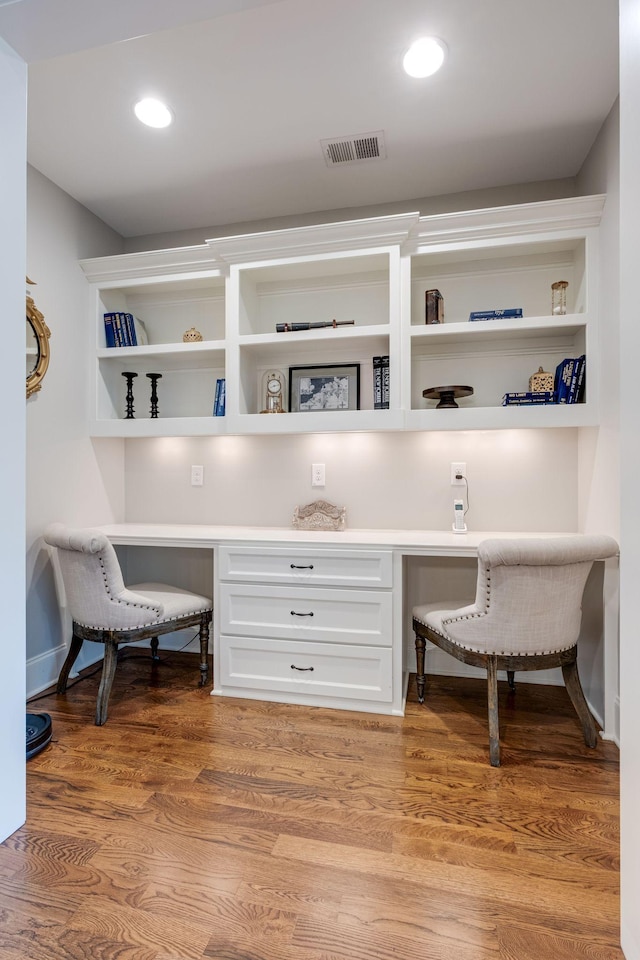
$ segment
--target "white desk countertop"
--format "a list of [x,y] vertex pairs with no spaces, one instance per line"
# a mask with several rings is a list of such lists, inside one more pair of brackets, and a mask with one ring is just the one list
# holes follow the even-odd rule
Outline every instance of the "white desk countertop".
[[282,527],[233,526],[229,525],[132,523],[104,524],[98,528],[115,544],[129,545],[210,547],[221,543],[243,541],[248,542],[344,545],[354,547],[381,547],[398,550],[410,554],[446,556],[475,556],[480,542],[489,538],[549,538],[572,535],[567,533],[470,531],[465,534],[455,534],[451,531],[433,530],[358,529],[348,528],[341,532],[305,531]]

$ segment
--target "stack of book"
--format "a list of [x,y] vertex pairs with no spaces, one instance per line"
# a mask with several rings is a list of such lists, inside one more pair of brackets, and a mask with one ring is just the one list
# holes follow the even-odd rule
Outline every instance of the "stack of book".
[[550,404],[557,403],[555,391],[529,391],[527,392],[513,392],[504,394],[502,401],[502,406],[513,405]]
[[497,319],[518,319],[523,317],[523,308],[507,308],[505,309],[500,309],[480,311],[472,311],[469,316],[469,321],[472,322]]
[[557,396],[557,402],[569,404],[584,402],[586,371],[586,359],[585,354],[575,358],[566,358],[556,367],[555,378],[555,388]]
[[389,409],[389,355],[385,356],[377,356],[373,357],[373,382],[374,410],[385,409]]
[[117,312],[104,313],[105,338],[107,347],[135,346],[148,344],[148,339],[144,323],[129,313]]
[[226,380],[223,378],[218,378],[216,382],[215,398],[213,408],[213,416],[216,417],[225,416],[226,394]]
[[586,359],[585,354],[575,358],[566,358],[557,365],[555,373],[554,390],[548,391],[504,393],[502,405],[550,404],[550,403],[567,404],[580,403],[584,402],[586,371]]

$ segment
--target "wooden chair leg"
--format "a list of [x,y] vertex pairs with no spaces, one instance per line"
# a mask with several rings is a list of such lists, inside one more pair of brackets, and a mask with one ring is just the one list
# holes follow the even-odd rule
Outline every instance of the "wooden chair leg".
[[159,660],[158,650],[159,644],[159,639],[156,635],[150,638],[151,654],[153,660],[155,661]]
[[417,694],[419,703],[424,703],[425,695],[425,670],[424,672],[426,640],[416,632],[415,639],[416,659],[417,663],[416,674]]
[[200,678],[199,685],[202,686],[206,685],[208,677],[209,638],[210,633],[209,629],[210,617],[203,615],[200,622],[199,639],[200,637]]
[[507,677],[509,688],[511,692],[515,692],[515,671],[511,670],[507,670]]
[[106,639],[105,644],[103,667],[97,701],[95,725],[102,725],[106,723],[108,710],[108,702],[115,673],[117,661],[117,651],[118,645],[114,640]]
[[499,726],[498,707],[497,662],[496,657],[488,656],[487,661],[488,710],[489,730],[490,760],[490,764],[495,767],[500,766]]
[[595,748],[597,741],[597,729],[593,718],[586,703],[578,672],[577,661],[562,665],[562,672],[566,688],[581,723],[585,742],[588,747]]
[[79,654],[84,640],[74,634],[72,637],[68,653],[59,675],[56,689],[59,694],[65,693],[67,686],[68,679],[71,669]]

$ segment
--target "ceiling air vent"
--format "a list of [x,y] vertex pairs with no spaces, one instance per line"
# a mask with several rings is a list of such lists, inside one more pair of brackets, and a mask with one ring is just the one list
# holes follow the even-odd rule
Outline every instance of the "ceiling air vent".
[[360,135],[335,138],[320,141],[326,164],[331,167],[368,161],[386,159],[386,151],[383,130]]

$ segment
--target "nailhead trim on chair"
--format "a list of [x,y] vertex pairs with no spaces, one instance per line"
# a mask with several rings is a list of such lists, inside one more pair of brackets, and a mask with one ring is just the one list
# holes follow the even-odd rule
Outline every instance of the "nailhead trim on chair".
[[119,604],[124,604],[130,607],[134,607],[153,612],[153,606],[147,605],[133,601],[124,601],[116,597],[114,597],[109,588],[102,557],[99,557],[99,563],[100,563],[105,583],[105,588],[107,593],[113,601]]
[[[154,613],[153,607],[140,603],[122,600],[114,596],[109,588],[102,556],[98,558],[100,564],[105,585],[105,591],[113,602],[135,608],[148,611]],[[113,628],[112,632],[116,633],[123,631],[142,628],[148,626],[159,625],[180,619],[185,616],[194,615],[207,611],[194,610],[180,614],[179,616],[160,619],[149,622],[141,623],[135,626]],[[79,625],[93,629],[101,629],[98,625],[76,621]]]
[[[467,620],[476,619],[485,616],[489,609],[490,604],[491,584],[491,579],[490,568],[485,568],[486,583],[487,587],[486,591],[485,610],[481,612],[443,619],[442,624],[446,625]],[[544,650],[518,653],[518,656],[533,657],[558,652],[557,647],[552,650]],[[485,651],[481,648],[467,645],[456,640],[461,648],[477,653],[484,653]],[[430,627],[433,632],[447,639],[447,633]],[[508,651],[503,651],[497,655],[505,656],[510,654]],[[560,650],[571,649],[571,645]],[[423,623],[425,621],[417,621]]]

